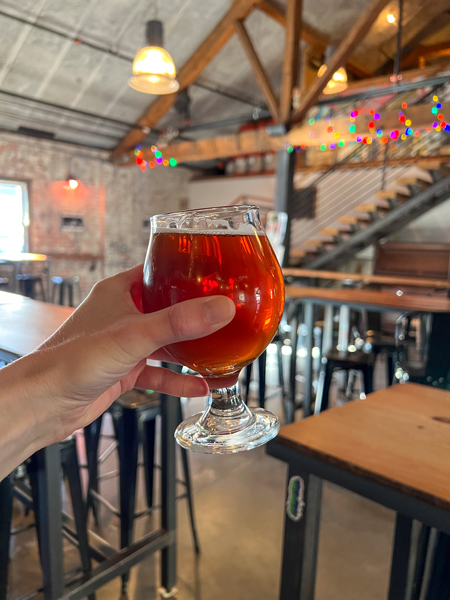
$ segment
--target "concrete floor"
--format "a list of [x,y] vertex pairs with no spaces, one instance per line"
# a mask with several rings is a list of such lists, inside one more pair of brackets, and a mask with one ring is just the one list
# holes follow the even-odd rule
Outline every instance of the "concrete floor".
[[[284,507],[286,465],[266,455],[264,447],[249,452],[231,456],[190,455],[197,522],[202,551],[198,558],[194,554],[185,500],[178,503],[178,599],[186,600],[276,600],[278,596]],[[394,520],[393,512],[335,486],[326,484],[324,488],[316,594],[316,600],[379,600],[386,599]],[[13,537],[11,553],[9,600],[15,600],[40,586],[41,582],[34,530]],[[159,572],[159,556],[153,556],[132,570],[128,598],[151,600],[158,598]],[[101,533],[113,544],[118,545],[119,520],[101,508]],[[120,598],[120,581],[116,580],[98,591],[97,600],[110,600]],[[65,543],[65,567],[67,572],[79,565],[77,550]],[[102,493],[113,503],[117,503],[117,480],[108,480],[102,483]],[[160,515],[156,515],[139,519],[136,529],[137,536],[151,530]],[[266,407],[281,415],[281,401],[275,389]],[[203,409],[203,399],[189,401],[185,406],[186,415]],[[14,526],[33,520],[24,516],[20,507],[15,506]],[[107,472],[115,467],[115,457],[114,453],[103,466]],[[140,479],[138,508],[144,508],[143,485]],[[275,378],[275,366],[269,358],[269,368]],[[382,372],[376,379],[383,388],[384,377]],[[105,449],[111,441],[105,438],[102,442]]]

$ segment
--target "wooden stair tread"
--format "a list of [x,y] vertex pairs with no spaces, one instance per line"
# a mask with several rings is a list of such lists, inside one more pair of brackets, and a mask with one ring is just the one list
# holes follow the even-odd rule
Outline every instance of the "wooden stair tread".
[[426,170],[438,170],[442,167],[441,166],[445,164],[445,159],[434,159],[430,160],[421,160],[416,163],[419,168]]
[[450,155],[450,145],[444,145],[446,146],[442,146],[439,151],[439,154],[444,155]]
[[372,204],[363,204],[356,206],[356,210],[363,212],[388,212],[390,211],[389,207],[383,206],[374,203]]
[[359,217],[343,216],[342,216],[338,218],[339,222],[347,224],[355,225],[359,223],[370,223],[370,219],[367,217],[357,216]]
[[320,231],[321,234],[325,235],[334,236],[338,236],[342,234],[340,233],[344,233],[344,231],[337,228],[325,228]]
[[306,240],[304,243],[305,245],[318,247],[323,245],[323,241],[319,240]]
[[307,253],[303,250],[291,250],[290,253],[290,257],[293,258],[303,258],[306,254]]
[[397,196],[397,192],[393,190],[380,190],[376,192],[375,191],[375,196],[380,199],[395,199]]
[[404,176],[406,177],[401,177],[396,180],[397,185],[415,185],[428,186],[432,185],[431,183],[419,177],[408,177]]

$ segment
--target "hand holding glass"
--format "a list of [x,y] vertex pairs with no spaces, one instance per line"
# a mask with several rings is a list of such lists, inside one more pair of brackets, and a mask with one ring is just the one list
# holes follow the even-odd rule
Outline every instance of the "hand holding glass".
[[223,294],[234,301],[236,308],[235,318],[228,325],[213,334],[201,339],[171,344],[166,349],[175,360],[202,375],[210,386],[211,394],[209,408],[201,415],[194,415],[181,423],[175,434],[179,444],[186,448],[205,453],[232,453],[257,447],[272,439],[279,431],[279,422],[276,416],[262,409],[250,410],[242,400],[238,388],[239,371],[252,362],[263,352],[274,336],[282,316],[284,304],[284,288],[281,270],[260,222],[257,208],[245,206],[204,209],[151,217],[151,236],[144,268],[143,304],[145,312],[153,312],[192,298]]

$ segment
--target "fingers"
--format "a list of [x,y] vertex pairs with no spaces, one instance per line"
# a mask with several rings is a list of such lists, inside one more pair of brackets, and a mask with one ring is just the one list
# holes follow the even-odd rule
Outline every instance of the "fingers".
[[207,396],[209,393],[209,388],[205,380],[197,376],[178,374],[168,369],[157,367],[150,367],[146,366],[142,371],[136,381],[135,387],[146,390],[149,389],[170,395],[182,397],[196,397]]
[[213,333],[230,322],[235,314],[235,306],[231,299],[224,296],[214,296],[205,298],[199,298],[179,303],[169,308],[150,314],[130,317],[117,333],[115,340],[120,347],[137,361],[151,355],[159,348],[175,342],[195,339],[207,336]]

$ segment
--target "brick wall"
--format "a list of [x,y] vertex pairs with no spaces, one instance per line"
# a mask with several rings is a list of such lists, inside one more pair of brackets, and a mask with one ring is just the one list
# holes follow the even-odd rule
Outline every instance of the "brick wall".
[[[190,173],[182,168],[159,167],[142,174],[137,168],[116,167],[108,161],[108,152],[91,150],[47,140],[41,140],[12,134],[0,133],[0,178],[28,182],[30,208],[29,251],[47,254],[52,258],[52,273],[63,276],[80,275],[83,297],[99,279],[143,261],[147,247],[149,231],[143,229],[143,221],[154,214],[178,210],[185,206]],[[61,226],[62,215],[83,218],[84,227],[83,231],[62,231]],[[81,185],[75,190],[69,189],[65,182],[69,173],[78,179]]]

